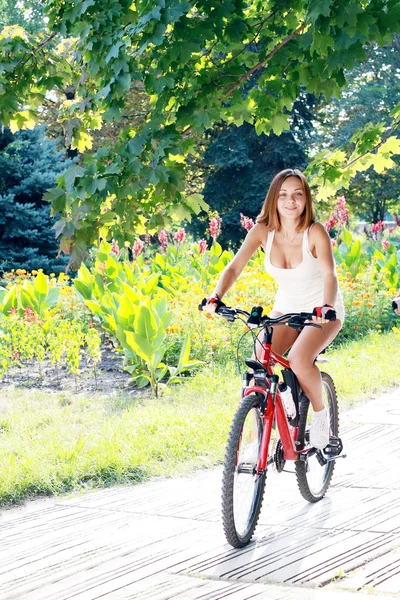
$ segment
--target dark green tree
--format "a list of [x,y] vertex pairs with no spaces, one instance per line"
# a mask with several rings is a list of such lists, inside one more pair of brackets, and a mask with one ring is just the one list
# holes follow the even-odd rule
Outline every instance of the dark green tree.
[[[259,213],[269,186],[274,175],[282,169],[297,167],[304,168],[306,164],[306,154],[301,144],[296,141],[292,132],[284,132],[279,136],[272,134],[268,136],[264,134],[257,135],[252,125],[245,123],[240,128],[233,125],[215,134],[216,138],[210,145],[205,154],[205,162],[213,166],[214,170],[207,178],[203,192],[205,200],[212,210],[217,211],[222,217],[223,226],[219,240],[224,247],[231,246],[235,249],[243,239],[246,233],[240,223],[240,212],[254,220]],[[189,228],[197,237],[206,235],[208,222],[203,219],[194,220]]]
[[46,272],[58,273],[66,268],[66,257],[57,258],[58,248],[55,237],[49,204],[43,200],[43,193],[56,184],[56,179],[72,164],[72,160],[66,160],[63,152],[58,151],[56,142],[45,139],[45,128],[41,126],[33,130],[23,131],[13,134],[7,128],[0,135],[0,270],[4,272],[12,269],[23,268],[29,271],[41,268]]

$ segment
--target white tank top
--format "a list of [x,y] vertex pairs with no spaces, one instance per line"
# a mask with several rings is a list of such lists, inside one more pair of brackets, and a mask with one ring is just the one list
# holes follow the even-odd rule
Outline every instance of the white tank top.
[[[309,248],[308,237],[308,228],[303,233],[302,250],[302,261],[297,267],[288,269],[275,267],[271,262],[270,258],[272,246],[275,234],[275,230],[269,231],[265,251],[265,268],[268,274],[272,276],[276,281],[278,285],[278,289],[273,310],[283,313],[292,312],[312,312],[313,308],[319,306],[323,306],[323,295],[324,289],[323,278],[318,259],[313,256]],[[335,306],[337,317],[343,324],[344,316],[344,310],[343,299],[340,290],[338,290]]]

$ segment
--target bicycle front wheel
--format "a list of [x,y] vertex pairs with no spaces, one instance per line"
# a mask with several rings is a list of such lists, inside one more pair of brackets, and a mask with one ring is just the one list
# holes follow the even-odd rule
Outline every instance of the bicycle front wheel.
[[[306,462],[298,461],[295,462],[295,469],[299,490],[304,499],[313,503],[322,499],[329,487],[335,466],[335,460],[321,465],[316,454],[308,458]],[[323,402],[328,411],[330,426],[330,435],[338,438],[339,416],[339,412],[336,392],[333,380],[327,373],[321,372],[323,393]],[[299,423],[298,440],[301,444],[308,445],[309,441],[309,432],[311,420],[312,408],[309,400],[303,393],[301,399]]]
[[222,498],[222,511],[223,523],[226,539],[233,547],[238,548],[245,546],[250,542],[256,526],[261,508],[264,491],[266,473],[257,475],[256,470],[259,457],[263,428],[263,420],[261,412],[261,397],[253,394],[242,399],[234,418],[227,443],[223,471]]

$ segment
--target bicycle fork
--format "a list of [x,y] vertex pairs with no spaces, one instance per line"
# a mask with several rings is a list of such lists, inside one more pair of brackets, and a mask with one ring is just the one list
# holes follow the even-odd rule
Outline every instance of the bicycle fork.
[[263,414],[264,424],[260,448],[260,455],[257,465],[256,474],[262,474],[266,471],[268,458],[268,451],[270,443],[274,417],[276,417],[276,421],[284,452],[284,460],[298,460],[299,452],[295,446],[295,442],[297,435],[296,431],[291,432],[286,413],[278,392],[278,383],[279,379],[277,375],[269,375],[270,387],[266,396]]

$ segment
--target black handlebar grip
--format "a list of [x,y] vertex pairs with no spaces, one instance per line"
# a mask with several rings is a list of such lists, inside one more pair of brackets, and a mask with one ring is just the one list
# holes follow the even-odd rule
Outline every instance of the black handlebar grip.
[[202,311],[204,306],[207,304],[207,298],[203,298],[203,300],[201,302],[198,306],[198,310]]
[[328,310],[325,316],[325,318],[329,321],[336,321],[336,311],[331,309],[329,310]]

